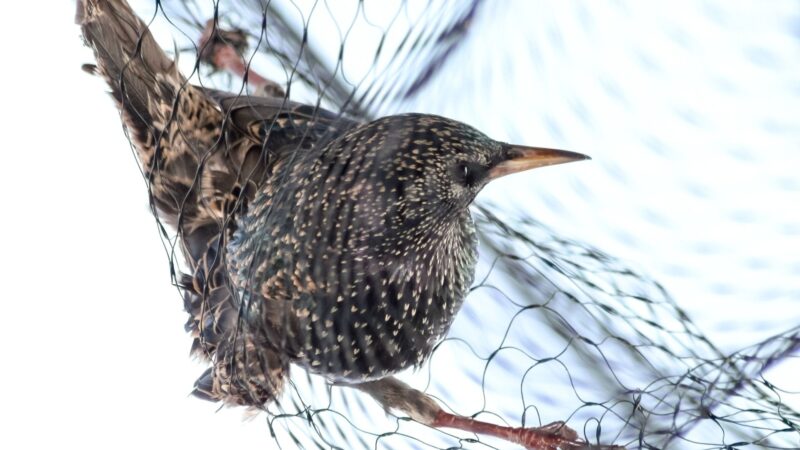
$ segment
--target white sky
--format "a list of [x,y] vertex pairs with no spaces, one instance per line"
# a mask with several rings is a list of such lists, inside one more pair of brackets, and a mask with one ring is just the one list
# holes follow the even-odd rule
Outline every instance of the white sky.
[[[800,9],[797,2],[776,2],[650,3],[564,3],[548,13],[527,3],[491,10],[500,25],[520,14],[529,14],[540,46],[529,51],[537,57],[512,61],[527,68],[510,71],[508,82],[520,86],[518,78],[529,72],[532,81],[525,92],[510,94],[501,83],[487,83],[487,74],[465,70],[460,78],[438,81],[440,95],[454,99],[436,111],[474,123],[480,118],[480,102],[503,102],[514,114],[532,114],[531,127],[510,137],[503,123],[485,122],[484,130],[500,138],[519,138],[530,144],[562,146],[591,153],[596,161],[491,187],[483,196],[530,209],[537,217],[573,236],[626,259],[661,281],[726,348],[737,348],[797,323],[800,316],[800,178]],[[5,65],[3,127],[6,142],[0,180],[7,207],[1,226],[6,239],[3,266],[5,320],[0,332],[4,347],[0,384],[5,389],[0,448],[242,448],[271,448],[263,416],[244,423],[240,409],[213,413],[215,406],[187,396],[202,367],[189,360],[181,300],[170,284],[167,261],[147,206],[146,191],[104,84],[80,71],[80,64],[93,61],[73,24],[74,4],[70,2],[12,2],[4,7],[6,24],[0,30]],[[796,366],[774,374],[776,383],[791,389],[792,375],[800,371]],[[486,37],[488,47],[515,33],[512,27]],[[653,141],[660,141],[664,153],[639,151]],[[626,96],[624,105],[610,96],[614,86]],[[576,185],[592,190],[592,198],[582,198]],[[557,122],[562,134],[540,124]],[[592,17],[592,33],[585,28],[584,16]],[[584,110],[590,123],[582,122],[576,110]],[[506,68],[513,62],[498,60],[496,68]],[[472,63],[497,56],[489,52]]]

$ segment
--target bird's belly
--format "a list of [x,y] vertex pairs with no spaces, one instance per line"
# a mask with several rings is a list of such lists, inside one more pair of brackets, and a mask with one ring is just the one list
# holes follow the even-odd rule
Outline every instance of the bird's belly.
[[[420,366],[430,355],[434,347],[445,335],[458,308],[449,305],[454,299],[437,298],[430,301],[426,299],[411,306],[400,305],[394,309],[391,302],[375,303],[361,306],[342,302],[340,307],[330,314],[310,314],[295,328],[297,340],[296,363],[310,371],[339,382],[357,382],[381,378],[414,366]],[[338,314],[344,308],[348,314]]]
[[[399,339],[386,339],[380,343],[373,343],[367,346],[359,346],[358,344],[342,345],[332,351],[324,351],[329,348],[330,343],[322,342],[312,346],[313,351],[301,355],[297,362],[301,366],[313,373],[320,374],[333,381],[342,382],[361,382],[383,378],[414,366],[419,366],[432,352],[434,346],[438,339],[432,339],[422,345],[410,345],[407,341]],[[315,352],[320,349],[320,353]]]

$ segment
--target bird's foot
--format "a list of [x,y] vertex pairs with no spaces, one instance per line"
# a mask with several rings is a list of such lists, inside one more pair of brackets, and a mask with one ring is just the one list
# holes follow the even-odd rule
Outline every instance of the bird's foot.
[[224,70],[245,80],[253,89],[254,94],[263,96],[284,97],[286,93],[279,84],[260,75],[253,70],[245,63],[243,56],[247,47],[247,35],[241,30],[224,30],[219,28],[217,23],[212,19],[207,22],[198,44],[200,51],[199,59],[216,70]]
[[543,433],[567,440],[578,440],[578,433],[574,430],[566,425],[566,423],[562,421],[556,421],[543,426],[531,428],[519,428],[523,430],[534,430],[538,433]]
[[578,434],[563,422],[555,422],[539,427],[508,427],[480,421],[470,417],[461,416],[445,412],[434,399],[425,393],[415,389],[394,377],[388,377],[379,380],[350,385],[369,394],[385,408],[403,411],[416,421],[435,428],[452,428],[483,435],[496,437],[525,447],[530,450],[625,450],[623,446],[591,444],[580,438]]
[[440,410],[432,424],[435,427],[455,428],[475,433],[497,437],[523,446],[530,450],[625,450],[623,446],[607,445],[597,445],[591,444],[579,438],[578,434],[561,421],[555,422],[539,427],[509,427],[483,422],[470,418],[451,414]]

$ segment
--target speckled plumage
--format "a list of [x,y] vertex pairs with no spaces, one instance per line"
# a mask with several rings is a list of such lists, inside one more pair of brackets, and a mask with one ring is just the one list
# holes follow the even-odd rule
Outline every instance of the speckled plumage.
[[[404,114],[362,123],[316,108],[273,97],[238,96],[190,85],[124,0],[79,0],[77,18],[86,40],[96,53],[97,66],[90,69],[107,80],[134,144],[149,187],[155,215],[175,228],[188,270],[180,279],[195,353],[209,360],[211,366],[196,383],[194,394],[210,400],[260,407],[280,395],[291,362],[326,377],[332,382],[350,384],[368,393],[388,408],[400,408],[418,420],[435,425],[437,420],[447,426],[472,420],[445,414],[432,399],[389,376],[397,372],[423,363],[448,330],[472,282],[477,255],[476,235],[468,207],[483,186],[494,178],[525,169],[583,159],[583,154],[516,146],[495,141],[466,124],[434,115]],[[520,443],[576,440],[569,429],[556,424],[541,432],[511,433]],[[222,67],[240,67],[219,55],[225,44],[211,32],[204,35],[200,56]]]
[[254,334],[237,330],[238,306],[229,281],[225,248],[239,217],[260,187],[288,155],[308,150],[312,145],[357,124],[326,111],[276,98],[239,96],[190,85],[154,40],[144,24],[123,0],[78,2],[77,19],[87,43],[95,52],[98,65],[90,69],[105,78],[122,113],[123,122],[135,146],[140,165],[147,180],[152,204],[159,219],[175,227],[188,270],[181,278],[185,307],[190,316],[186,328],[194,336],[193,353],[209,360],[213,366],[197,382],[195,393],[206,398],[236,404],[260,405],[272,398],[280,389],[288,362],[281,351],[272,351],[273,346],[254,343]]
[[[198,395],[237,404],[261,405],[276,395],[291,361],[339,382],[376,379],[423,362],[447,330],[470,285],[476,258],[476,239],[468,207],[480,187],[459,178],[467,165],[488,164],[504,155],[504,146],[463,123],[436,116],[417,114],[389,116],[364,125],[326,111],[273,98],[237,96],[189,85],[147,32],[121,2],[89,2],[88,12],[80,20],[87,40],[97,53],[99,72],[107,78],[133,138],[159,217],[177,228],[191,273],[183,277],[186,309],[192,316],[186,327],[196,336],[194,350],[212,361],[214,367],[197,382]],[[128,56],[136,54],[134,32],[143,32],[141,59]]]
[[434,116],[410,114],[383,118],[351,129],[327,145],[297,156],[283,177],[270,179],[255,198],[229,248],[234,284],[248,303],[246,321],[253,327],[266,326],[284,340],[284,348],[296,362],[331,378],[357,381],[378,378],[424,361],[449,326],[471,283],[476,256],[476,237],[467,207],[476,192],[475,187],[457,186],[456,168],[461,160],[468,159],[497,145],[478,132],[457,122]]

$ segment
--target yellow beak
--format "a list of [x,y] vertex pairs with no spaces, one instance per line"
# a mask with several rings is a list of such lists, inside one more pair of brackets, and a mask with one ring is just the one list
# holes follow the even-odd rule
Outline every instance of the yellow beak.
[[511,145],[508,154],[508,159],[494,166],[488,173],[488,179],[493,180],[503,176],[535,168],[591,159],[589,156],[579,153],[555,149]]

